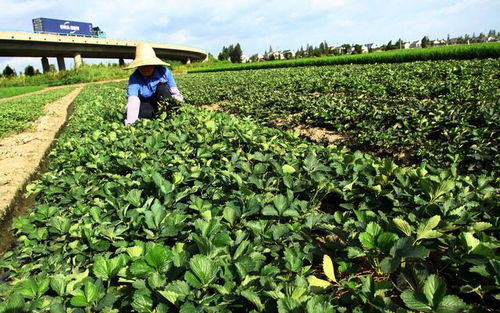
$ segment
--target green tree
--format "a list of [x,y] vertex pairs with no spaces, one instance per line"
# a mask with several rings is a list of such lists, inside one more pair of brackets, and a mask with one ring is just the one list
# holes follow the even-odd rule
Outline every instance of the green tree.
[[17,76],[17,74],[14,69],[12,69],[8,64],[4,69],[2,73],[4,77],[8,77]]
[[241,47],[239,43],[237,43],[229,52],[229,56],[232,63],[241,63],[242,61],[242,51]]
[[24,71],[24,75],[27,76],[34,76],[35,74],[35,70],[33,66],[29,65],[25,67]]
[[404,49],[404,43],[400,37],[399,40],[394,44],[394,48],[397,49]]
[[358,44],[355,44],[354,47],[354,53],[357,54],[362,54],[362,46]]
[[426,36],[424,36],[421,41],[421,47],[423,48],[427,48],[431,46],[431,44],[429,38]]
[[342,54],[345,54],[350,50],[351,46],[350,44],[344,44],[340,47],[342,47]]
[[218,60],[223,61],[225,61],[229,59],[229,48],[224,46],[223,46],[222,50],[219,54],[218,56]]

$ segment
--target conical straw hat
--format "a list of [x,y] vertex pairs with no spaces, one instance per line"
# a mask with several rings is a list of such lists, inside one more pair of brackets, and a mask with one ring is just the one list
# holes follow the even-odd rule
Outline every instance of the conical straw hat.
[[135,59],[128,66],[124,67],[124,70],[136,68],[140,66],[155,65],[160,65],[169,66],[169,64],[163,61],[157,57],[153,49],[149,44],[144,43],[140,43],[136,45]]

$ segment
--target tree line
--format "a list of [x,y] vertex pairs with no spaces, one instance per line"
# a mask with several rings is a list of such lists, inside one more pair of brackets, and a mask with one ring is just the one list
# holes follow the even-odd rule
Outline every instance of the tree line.
[[[350,44],[346,43],[334,49],[324,40],[317,46],[310,45],[302,46],[294,52],[290,50],[279,51],[283,54],[278,57],[286,59],[299,58],[316,57],[336,55],[347,54],[360,54],[364,52],[372,52],[376,49],[378,51],[385,51],[401,49],[405,49],[405,42],[400,38],[394,42],[391,40],[386,44],[376,47],[369,45],[364,49],[363,45],[357,44]],[[493,29],[486,34],[480,33],[477,37],[474,32],[473,35],[466,34],[456,38],[451,38],[448,34],[447,39],[440,40],[447,44],[465,44],[479,42],[485,42],[491,37],[498,39],[499,34]],[[243,54],[240,44],[238,42],[236,45],[224,46],[218,56],[218,60],[223,61],[229,60],[233,63],[241,63]],[[269,50],[265,50],[263,56],[264,60],[275,60],[278,56],[270,45]],[[424,36],[419,42],[422,48],[428,48],[434,46],[434,40],[430,40],[428,36]],[[249,61],[255,62],[260,60],[259,54],[254,54],[249,57]]]
[[239,43],[238,42],[235,46],[231,45],[227,47],[223,46],[222,50],[219,54],[217,59],[221,61],[225,61],[229,60],[233,63],[241,63],[242,61],[242,57],[243,53],[241,47]]
[[[0,73],[0,77],[13,77],[18,76],[18,73],[13,68],[8,65],[3,69],[3,70],[1,74]],[[33,76],[41,74],[41,72],[37,69],[30,65],[29,65],[25,67],[24,72],[23,74],[26,76]],[[54,69],[55,71],[55,66]]]

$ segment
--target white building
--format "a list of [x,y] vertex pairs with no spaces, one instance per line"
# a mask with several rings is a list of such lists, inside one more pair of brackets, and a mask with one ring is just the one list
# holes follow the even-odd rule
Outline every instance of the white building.
[[416,40],[418,41],[413,41],[410,45],[410,49],[419,48],[421,48],[421,41],[420,41]]

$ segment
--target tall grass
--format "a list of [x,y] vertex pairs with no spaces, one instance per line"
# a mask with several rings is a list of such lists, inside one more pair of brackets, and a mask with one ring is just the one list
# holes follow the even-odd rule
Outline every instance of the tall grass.
[[396,50],[365,54],[334,56],[300,59],[273,61],[259,62],[239,64],[225,64],[206,67],[204,66],[188,69],[188,73],[226,71],[256,69],[309,66],[318,66],[344,64],[400,63],[404,62],[459,59],[457,60],[470,59],[475,59],[496,58],[500,58],[500,43],[481,43],[483,44],[463,45],[458,45],[420,49]]
[[84,65],[80,68],[57,72],[52,72],[34,76],[0,77],[0,87],[23,86],[31,86],[46,85],[50,86],[63,85],[112,79],[125,78],[129,76],[132,72],[131,70],[126,71],[116,65]]
[[0,99],[14,96],[32,92],[41,90],[47,86],[42,85],[40,86],[30,86],[10,87],[0,87]]

